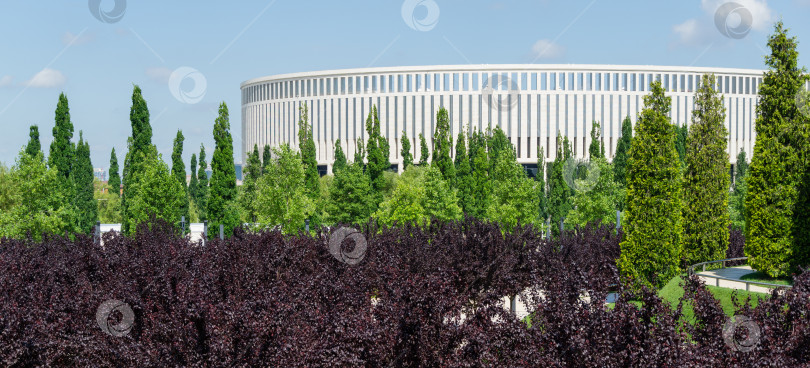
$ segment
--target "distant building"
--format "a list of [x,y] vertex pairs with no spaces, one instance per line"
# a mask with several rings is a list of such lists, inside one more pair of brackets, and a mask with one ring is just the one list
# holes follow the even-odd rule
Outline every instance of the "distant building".
[[107,180],[107,175],[106,171],[102,168],[94,168],[93,171],[95,179],[100,180],[98,181],[106,182]]
[[651,82],[660,81],[672,103],[670,115],[675,125],[691,124],[695,91],[704,72],[717,75],[716,85],[726,109],[725,125],[729,132],[727,149],[732,164],[736,162],[737,153],[742,149],[751,157],[755,140],[756,103],[763,76],[763,70],[681,66],[591,65],[524,64],[520,65],[453,65],[371,68],[306,72],[268,76],[247,80],[241,84],[242,145],[239,149],[243,164],[255,145],[277,147],[287,143],[297,151],[299,108],[306,102],[320,171],[331,172],[338,138],[346,156],[350,158],[365,140],[365,121],[373,105],[378,109],[382,134],[390,143],[389,161],[401,167],[400,138],[404,133],[410,141],[413,158],[419,157],[419,135],[423,134],[430,150],[435,129],[435,118],[440,107],[447,108],[453,142],[459,131],[470,129],[481,131],[499,126],[515,147],[517,161],[528,169],[536,168],[538,160],[548,162],[555,160],[557,135],[568,136],[576,159],[587,159],[592,123],[599,121],[607,158],[613,159],[621,133],[621,123],[627,116],[635,124]]

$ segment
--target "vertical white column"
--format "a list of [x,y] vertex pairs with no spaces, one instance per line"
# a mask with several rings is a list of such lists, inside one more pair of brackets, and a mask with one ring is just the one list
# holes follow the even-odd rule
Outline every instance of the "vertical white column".
[[[508,106],[506,110],[502,122],[511,130],[507,133],[511,138],[513,146],[517,149],[519,145],[523,148],[522,144],[518,144],[518,139],[520,139],[520,134],[518,128],[518,118],[519,112],[518,101],[515,99],[508,102],[509,96],[507,92],[502,98],[504,99],[502,106]],[[520,154],[517,156],[523,157],[524,155]]]
[[581,118],[584,124],[580,125],[584,127],[584,129],[582,133],[584,138],[583,158],[588,159],[589,157],[588,146],[589,148],[592,141],[590,133],[593,127],[592,114],[592,107],[591,100],[588,95],[584,94],[578,94],[577,96],[579,101],[578,104],[579,110],[582,111]]

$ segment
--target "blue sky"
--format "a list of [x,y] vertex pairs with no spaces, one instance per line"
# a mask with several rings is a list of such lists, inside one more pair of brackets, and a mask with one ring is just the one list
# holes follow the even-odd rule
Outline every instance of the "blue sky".
[[60,91],[68,95],[76,141],[80,129],[90,144],[94,167],[108,167],[110,148],[115,147],[122,164],[131,127],[128,119],[133,84],[141,85],[150,110],[155,144],[168,162],[175,133],[180,128],[186,136],[184,158],[187,167],[191,154],[204,144],[209,157],[213,151],[212,128],[219,102],[228,103],[235,149],[240,147],[240,83],[248,79],[281,73],[375,66],[454,64],[542,63],[662,65],[764,68],[765,42],[775,20],[782,19],[799,40],[800,64],[805,65],[810,57],[810,0],[737,0],[719,28],[714,17],[726,1],[616,1],[602,0],[568,1],[387,0],[381,1],[300,1],[282,0],[226,2],[81,0],[36,2],[0,0],[0,51],[0,161],[10,166],[27,139],[29,125],[38,124],[45,152],[51,141],[55,107]]

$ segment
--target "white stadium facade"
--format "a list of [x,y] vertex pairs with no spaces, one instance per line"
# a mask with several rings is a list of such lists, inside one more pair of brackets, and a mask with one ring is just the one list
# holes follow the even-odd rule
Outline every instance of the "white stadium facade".
[[296,149],[300,105],[307,104],[321,174],[331,173],[335,141],[339,139],[350,160],[360,139],[365,140],[365,121],[372,107],[377,106],[383,135],[390,141],[390,162],[401,170],[400,138],[404,133],[409,139],[414,160],[419,161],[419,134],[423,133],[430,148],[437,112],[442,106],[449,111],[453,140],[461,129],[484,129],[500,125],[517,150],[517,160],[528,168],[535,167],[541,154],[547,162],[555,158],[557,134],[569,137],[576,158],[586,158],[592,122],[600,122],[607,157],[613,157],[619,137],[623,119],[628,116],[635,123],[652,80],[660,80],[671,101],[671,119],[675,125],[690,124],[695,89],[703,73],[715,73],[726,111],[726,126],[729,133],[728,149],[732,165],[741,149],[752,157],[758,88],[762,82],[763,70],[689,67],[604,65],[464,65],[366,68],[284,74],[252,79],[241,83],[242,115],[242,163],[255,145],[276,147],[287,142]]

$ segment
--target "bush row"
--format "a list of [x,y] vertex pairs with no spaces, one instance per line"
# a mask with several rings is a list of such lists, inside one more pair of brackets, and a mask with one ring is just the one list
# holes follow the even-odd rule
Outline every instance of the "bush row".
[[[286,236],[278,232],[249,233],[238,229],[231,239],[201,244],[176,236],[167,224],[142,225],[132,238],[105,233],[103,249],[87,237],[51,237],[40,243],[22,240],[3,240],[0,249],[0,366],[364,366],[369,367],[474,366],[743,366],[766,362],[776,367],[808,364],[810,293],[806,274],[796,278],[796,286],[784,295],[774,295],[755,309],[741,307],[741,313],[753,319],[761,331],[751,352],[725,343],[721,332],[726,321],[721,307],[695,278],[687,281],[685,298],[694,305],[696,324],[680,324],[681,313],[648,290],[634,291],[621,287],[615,261],[619,254],[619,237],[612,228],[589,226],[548,241],[529,226],[505,233],[497,226],[469,218],[459,222],[433,223],[427,227],[379,227],[370,223],[343,243],[329,237],[340,232],[321,231],[317,236]],[[504,309],[503,298],[527,290],[531,327]],[[620,294],[614,308],[607,308],[602,301],[613,288]],[[110,300],[119,300],[123,306],[108,315],[100,307]]]

